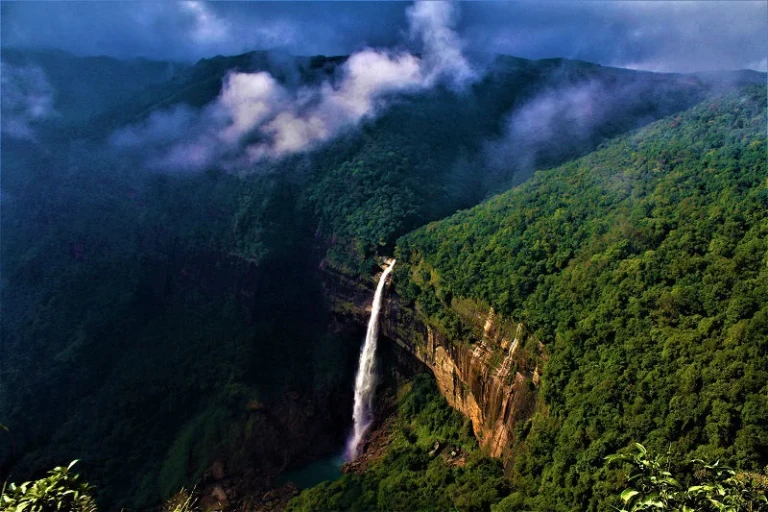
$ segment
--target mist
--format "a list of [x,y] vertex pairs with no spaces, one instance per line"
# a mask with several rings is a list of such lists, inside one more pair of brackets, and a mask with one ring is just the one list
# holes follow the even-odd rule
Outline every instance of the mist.
[[1,67],[2,83],[2,132],[10,136],[23,139],[35,139],[35,125],[47,119],[55,116],[53,90],[43,70],[36,66],[16,66],[2,62]]
[[[487,141],[484,146],[481,159],[492,175],[514,173],[514,184],[523,181],[536,169],[547,167],[565,159],[577,157],[592,149],[609,134],[617,134],[643,126],[654,120],[679,110],[682,106],[696,101],[708,86],[684,75],[671,76],[667,82],[660,81],[661,75],[650,73],[639,73],[629,76],[619,70],[610,78],[583,78],[575,80],[568,78],[566,69],[562,68],[554,76],[561,75],[553,84],[520,101],[505,117],[501,136]],[[653,96],[658,97],[651,111],[645,99]],[[722,83],[728,83],[728,78],[724,77]]]
[[361,122],[375,118],[400,94],[415,93],[441,84],[460,92],[479,76],[462,52],[463,42],[452,29],[457,17],[454,4],[445,2],[419,2],[408,9],[409,37],[422,49],[419,55],[403,50],[365,48],[349,56],[333,77],[317,85],[292,88],[283,84],[269,72],[231,72],[225,77],[219,97],[196,114],[184,105],[154,113],[142,123],[119,129],[110,140],[117,149],[132,150],[140,147],[147,155],[148,167],[175,170],[200,170],[215,164],[227,169],[242,168],[267,159],[278,159],[295,153],[309,151],[330,140],[359,126]]
[[619,97],[626,97],[626,91],[610,91],[597,82],[589,81],[584,83],[546,90],[532,98],[517,108],[507,116],[504,135],[499,139],[491,141],[486,145],[487,159],[489,165],[494,168],[514,168],[529,174],[535,167],[537,154],[550,145],[555,136],[564,136],[572,141],[577,138],[580,142],[590,137],[594,128],[599,125],[610,112],[611,103],[619,101]]
[[[347,55],[365,47],[390,47],[404,42],[411,22],[405,12],[406,4],[394,2],[164,2],[3,2],[2,7],[2,40],[5,47],[56,48],[82,55],[106,55],[122,58],[140,57],[191,62],[216,55],[233,55],[256,49],[276,49],[296,55]],[[735,0],[705,2],[635,1],[595,2],[577,1],[562,3],[466,2],[461,4],[462,16],[454,26],[470,53],[505,54],[532,59],[563,57],[634,69],[670,72],[686,72],[746,68],[765,71],[768,39],[768,5],[764,2]]]
[[[141,158],[141,164],[154,170],[197,171],[212,167],[247,173],[260,163],[314,150],[330,141],[356,130],[363,124],[375,120],[405,96],[422,93],[438,86],[463,94],[471,94],[470,86],[483,78],[488,57],[478,58],[478,48],[488,44],[484,51],[505,51],[502,41],[521,41],[532,34],[538,45],[536,52],[517,46],[509,47],[523,55],[548,56],[564,39],[541,41],[554,32],[541,28],[548,19],[562,20],[567,15],[537,8],[517,20],[514,8],[503,5],[460,5],[444,2],[421,2],[396,8],[377,4],[355,10],[345,6],[338,14],[338,27],[345,26],[356,12],[362,18],[353,37],[336,47],[336,42],[325,49],[357,46],[344,61],[340,60],[317,81],[305,81],[295,59],[284,50],[294,48],[310,18],[325,19],[328,14],[309,6],[291,19],[288,8],[256,9],[264,19],[250,24],[256,36],[242,39],[247,46],[232,46],[233,34],[242,35],[242,21],[250,16],[246,7],[192,2],[172,5],[134,7],[117,3],[118,12],[133,12],[133,21],[140,20],[148,27],[169,29],[169,45],[184,39],[204,54],[269,47],[282,48],[268,53],[269,71],[247,72],[234,69],[223,77],[217,98],[200,108],[179,104],[138,116],[142,120],[117,128],[109,137],[108,148],[122,158]],[[485,143],[482,162],[492,170],[512,167],[527,174],[537,166],[539,154],[551,148],[553,141],[565,141],[569,147],[596,139],[595,128],[611,121],[611,110],[632,104],[644,84],[585,82],[550,87],[514,107],[505,120],[502,135]],[[34,139],[35,127],[57,116],[54,101],[56,95],[42,70],[34,66],[10,67],[3,66],[3,134]],[[593,19],[616,19],[622,27],[658,19],[661,7],[642,5],[612,6],[594,18],[591,5],[568,6],[568,15]],[[28,29],[41,14],[32,8],[4,7],[6,32],[3,42],[30,42],[34,31]],[[648,41],[636,42],[635,51],[602,59],[636,66],[651,53],[638,52]],[[670,9],[672,14],[685,13],[703,21],[711,20],[713,10],[708,8]],[[389,36],[368,30],[369,20],[378,17]],[[676,52],[666,51],[668,65],[654,64],[655,68],[675,68]],[[153,45],[153,35],[137,29],[133,37]],[[76,12],[95,16],[102,7],[94,7],[93,13],[78,3]],[[564,46],[559,54],[576,58],[583,55]],[[126,21],[112,40],[119,41],[130,24]],[[511,27],[500,37],[497,25],[502,20]],[[589,48],[609,46],[614,35]],[[723,35],[724,53],[734,53]],[[735,26],[740,16],[726,9]],[[762,61],[750,52],[748,57],[761,67]],[[489,26],[487,33],[478,32],[477,25]],[[85,15],[69,28],[91,19]],[[321,30],[316,39],[331,40]],[[46,21],[54,24],[57,18],[52,14]],[[753,21],[744,25],[752,34]],[[531,27],[517,27],[523,22],[531,22]]]

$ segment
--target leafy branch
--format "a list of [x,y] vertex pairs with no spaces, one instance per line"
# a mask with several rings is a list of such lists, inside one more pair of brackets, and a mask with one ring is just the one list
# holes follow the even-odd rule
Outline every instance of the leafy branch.
[[[671,472],[672,461],[668,458],[648,453],[643,445],[636,443],[634,453],[609,455],[605,459],[610,463],[624,463],[630,466],[628,482],[632,484],[619,495],[624,507],[618,510],[622,512],[632,512],[650,510],[681,512],[710,511],[715,512],[768,511],[768,476],[752,473],[739,473],[717,461],[709,463],[699,459],[690,460],[691,465],[695,468],[691,476],[685,475],[675,478]],[[683,476],[689,476],[697,484],[689,486],[682,485]]]
[[80,476],[70,470],[79,461],[75,460],[66,467],[57,467],[50,471],[47,477],[34,481],[30,481],[19,484],[11,483],[6,484],[0,497],[0,510],[11,512],[96,512],[96,505],[93,496],[93,487],[85,482],[80,481]]

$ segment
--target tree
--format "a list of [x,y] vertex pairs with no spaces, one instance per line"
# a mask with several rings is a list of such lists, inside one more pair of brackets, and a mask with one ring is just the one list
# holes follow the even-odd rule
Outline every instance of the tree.
[[[620,512],[631,512],[647,510],[655,510],[679,512],[710,511],[715,512],[768,511],[768,476],[751,473],[738,473],[717,461],[709,463],[699,459],[689,461],[694,470],[691,474],[680,474],[677,478],[670,472],[674,464],[671,459],[649,453],[643,445],[635,443],[636,453],[609,455],[606,459],[609,463],[620,462],[631,465],[628,481],[633,485],[620,493],[620,498],[624,505]],[[680,483],[687,480],[696,484],[687,486]]]

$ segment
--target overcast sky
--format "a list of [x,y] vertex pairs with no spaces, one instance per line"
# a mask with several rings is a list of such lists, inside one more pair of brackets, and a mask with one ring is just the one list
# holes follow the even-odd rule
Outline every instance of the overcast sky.
[[[256,49],[279,49],[302,55],[351,53],[365,47],[409,47],[405,2],[380,3],[376,2],[2,2],[2,46],[54,47],[79,54],[162,59],[191,60],[222,54],[234,54]],[[456,27],[469,54],[500,53],[529,58],[565,57],[624,67],[660,71],[689,71],[750,68],[766,71],[768,40],[768,1],[755,1],[686,1],[682,2],[640,1],[465,2],[460,4]]]

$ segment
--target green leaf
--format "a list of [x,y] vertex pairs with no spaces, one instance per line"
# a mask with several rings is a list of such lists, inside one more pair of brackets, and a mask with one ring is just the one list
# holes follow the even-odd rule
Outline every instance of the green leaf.
[[669,476],[662,478],[662,481],[667,483],[677,488],[681,488],[681,485],[677,480],[670,476]]
[[633,489],[627,489],[622,492],[620,496],[624,503],[628,503],[632,498],[640,494],[640,492]]
[[697,486],[692,486],[688,488],[688,492],[691,493],[698,493],[703,491],[708,492],[714,490],[714,486],[710,485],[699,485]]

